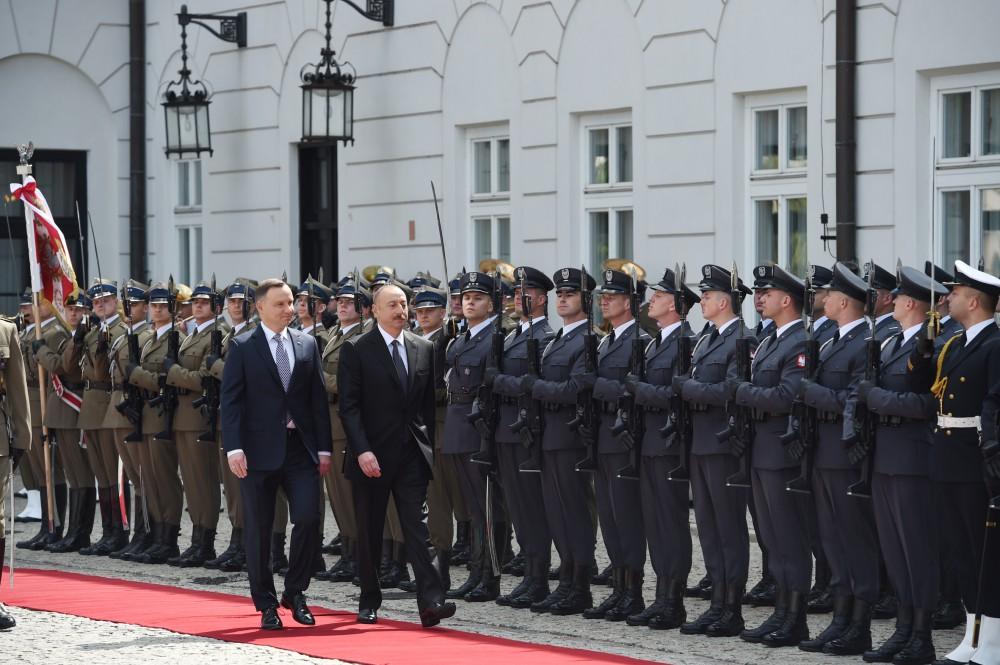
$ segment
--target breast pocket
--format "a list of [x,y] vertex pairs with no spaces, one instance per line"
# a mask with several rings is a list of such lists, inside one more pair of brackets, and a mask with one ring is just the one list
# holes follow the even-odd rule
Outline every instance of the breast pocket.
[[727,364],[724,360],[718,360],[699,363],[701,364],[696,365],[693,377],[700,382],[709,383],[717,383],[722,381],[726,378]]
[[673,366],[667,367],[658,367],[646,370],[646,382],[656,385],[664,385],[670,381],[674,373]]

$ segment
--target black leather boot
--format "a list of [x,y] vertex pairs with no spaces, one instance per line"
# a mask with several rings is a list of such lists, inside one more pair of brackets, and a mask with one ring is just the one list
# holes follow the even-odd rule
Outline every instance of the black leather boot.
[[550,588],[548,579],[549,573],[549,558],[529,557],[526,561],[525,577],[531,580],[523,592],[511,599],[510,606],[516,609],[529,609],[535,604],[544,601],[550,594]]
[[141,563],[154,564],[164,564],[171,558],[179,556],[178,545],[177,543],[180,529],[179,525],[173,525],[157,523],[159,534],[157,537],[156,543],[139,558],[135,559]]
[[913,612],[913,626],[910,638],[906,645],[893,657],[892,662],[896,665],[925,665],[935,662],[936,654],[932,638],[932,626],[933,614],[928,610],[916,608]]
[[216,530],[202,527],[198,536],[197,545],[193,551],[187,556],[182,557],[178,563],[178,567],[185,568],[202,567],[207,560],[215,558],[216,554],[215,549]]
[[775,608],[771,615],[760,625],[751,629],[746,629],[740,634],[740,638],[745,641],[753,643],[760,643],[763,637],[777,629],[781,626],[785,619],[787,608],[788,594],[783,588],[778,588],[776,594]]
[[774,606],[777,601],[778,590],[775,580],[765,568],[765,572],[760,581],[745,594],[743,601],[744,604],[749,604],[754,607],[770,606]]
[[914,613],[912,606],[900,605],[897,613],[895,629],[892,635],[878,648],[864,653],[862,657],[865,662],[878,662],[885,663],[892,662],[893,657],[904,648],[909,641],[913,630]]
[[809,639],[809,632],[807,622],[807,598],[806,593],[791,590],[788,594],[788,604],[784,620],[778,629],[762,637],[761,643],[769,647],[783,647],[796,646],[800,643]]
[[442,551],[436,551],[435,555],[432,559],[432,564],[437,571],[441,580],[441,585],[444,590],[448,590],[451,586],[450,573],[450,564],[452,552],[447,549]]
[[705,629],[705,635],[712,637],[732,637],[740,635],[745,628],[745,623],[742,613],[742,599],[744,595],[744,586],[727,585],[723,614],[719,619]]
[[712,588],[712,582],[708,575],[706,574],[694,585],[690,587],[686,587],[684,594],[686,597],[701,598],[704,591]]
[[[573,577],[574,565],[572,560],[568,558],[561,559],[559,569],[558,584],[554,590],[541,600],[533,603],[530,606],[531,611],[537,613],[543,613],[547,612],[555,605],[566,598],[573,586]],[[588,579],[588,591],[589,589],[589,577]]]
[[625,590],[618,604],[605,613],[605,620],[617,622],[626,620],[628,616],[637,614],[645,610],[645,603],[642,592],[642,588],[644,576],[642,570],[627,569],[625,573]]
[[658,616],[663,612],[667,599],[667,594],[670,580],[662,576],[657,576],[656,587],[654,601],[648,605],[641,612],[626,617],[626,623],[630,626],[648,626],[651,619]]
[[79,490],[81,492],[80,534],[77,544],[76,551],[90,546],[97,508],[97,491],[95,487],[91,487]]
[[283,571],[287,571],[288,565],[288,560],[285,552],[286,534],[283,532],[273,532],[271,540],[270,567],[273,574],[283,574]]
[[107,553],[111,552],[107,549],[108,541],[113,537],[112,528],[112,509],[111,488],[97,488],[97,501],[101,516],[102,532],[102,537],[95,543],[78,551],[80,555],[91,556],[102,555],[102,552]]
[[825,557],[821,553],[816,556],[815,571],[815,582],[808,595],[807,612],[811,614],[821,614],[828,613],[834,610],[835,598],[834,590],[830,588],[830,581],[832,572]]
[[893,589],[886,582],[886,584],[877,603],[872,607],[872,618],[882,620],[894,618],[897,614],[899,605],[898,600]]
[[500,575],[494,575],[490,569],[486,568],[482,572],[479,583],[476,587],[467,593],[463,598],[466,602],[487,602],[494,601],[499,596],[500,580]]
[[[16,620],[6,610],[3,604],[0,602],[0,631],[9,630],[16,626]],[[0,526],[0,585],[2,585],[3,577],[3,571],[5,563],[6,545],[6,540]]]
[[649,619],[648,625],[649,629],[662,630],[680,628],[685,622],[687,617],[684,602],[684,580],[677,578],[668,580],[664,594],[662,611]]
[[82,499],[82,492],[77,489],[68,489],[68,514],[64,536],[60,540],[45,547],[46,551],[53,553],[65,553],[78,550],[84,545],[75,545],[80,539]]
[[323,554],[338,555],[342,554],[342,536],[338,533],[331,541],[323,546],[321,550]]
[[940,565],[939,588],[939,601],[933,617],[933,629],[951,629],[957,627],[966,622],[966,609],[962,601],[960,588],[956,574],[949,562],[943,561]]
[[130,488],[127,483],[124,487],[124,503],[126,514],[123,521],[122,509],[119,496],[119,489],[117,485],[109,488],[112,501],[111,524],[111,537],[104,547],[100,548],[98,554],[102,556],[108,556],[112,553],[122,549],[128,545],[130,534],[126,527],[129,521],[128,509],[130,505]]
[[[499,596],[495,601],[497,605],[506,606],[511,606],[513,600],[517,598],[534,585],[534,568],[533,561],[528,559],[525,564],[522,578],[518,584],[512,589],[510,593]],[[507,571],[507,567],[504,567],[503,573]]]
[[609,563],[600,573],[592,574],[591,583],[592,585],[605,586],[613,586],[613,577],[614,567]]
[[471,528],[471,523],[468,521],[458,521],[456,527],[456,539],[451,550],[452,554],[450,565],[454,566],[465,565],[469,563],[471,548],[471,540],[470,536]]
[[341,556],[338,562],[331,567],[321,578],[331,582],[351,582],[357,573],[354,557],[356,545],[356,540],[343,535],[341,546]]
[[709,608],[691,622],[683,623],[680,627],[680,633],[688,635],[704,634],[709,626],[718,621],[723,616],[726,593],[726,587],[721,583],[712,587],[712,595]]
[[196,550],[200,546],[200,542],[202,527],[198,525],[193,525],[190,544],[187,549],[175,556],[171,557],[167,560],[167,564],[175,567],[180,566],[181,561],[191,556]]
[[142,528],[142,537],[133,551],[124,553],[121,558],[126,561],[138,562],[145,553],[155,546],[156,523],[153,519],[149,519],[148,529],[144,523],[140,525]]
[[108,556],[113,559],[128,560],[127,557],[133,554],[138,550],[143,550],[144,540],[148,534],[145,523],[142,519],[138,519],[133,528],[131,541],[124,547],[113,552]]
[[584,611],[583,616],[587,619],[603,619],[608,611],[617,606],[625,592],[625,569],[617,567],[612,570],[612,593],[608,596],[598,605]]
[[472,531],[471,537],[469,567],[469,573],[465,582],[458,587],[447,591],[446,598],[451,599],[457,599],[462,598],[478,586],[482,578],[483,565],[486,558],[484,532],[483,528],[477,528]]
[[563,598],[552,603],[547,609],[550,614],[561,616],[580,614],[593,607],[593,600],[590,587],[593,572],[591,563],[585,563],[573,562],[571,582],[569,590]]
[[208,569],[221,569],[221,566],[228,561],[242,549],[242,529],[238,528],[234,528],[231,533],[231,537],[227,549],[214,558],[205,561],[203,566]]
[[44,550],[49,546],[57,543],[62,539],[64,531],[67,499],[67,488],[65,484],[58,484],[53,487],[54,502],[56,514],[53,524],[53,530],[49,532],[46,524],[46,530],[44,536],[38,541],[33,544],[29,549],[36,551]]
[[410,579],[405,556],[405,545],[401,542],[391,541],[391,558],[386,570],[386,574],[380,578],[380,588],[396,588],[402,581]]
[[828,641],[822,652],[834,655],[861,655],[872,649],[871,622],[871,604],[859,599],[854,599],[852,616],[848,627],[837,637]]
[[15,548],[22,549],[33,550],[36,544],[43,541],[48,533],[48,512],[47,489],[46,485],[39,488],[41,507],[41,518],[39,524],[39,529],[33,537],[15,543]]
[[828,626],[815,637],[799,644],[799,649],[804,651],[814,653],[823,652],[826,644],[844,634],[851,622],[853,597],[839,589],[834,596],[833,616]]

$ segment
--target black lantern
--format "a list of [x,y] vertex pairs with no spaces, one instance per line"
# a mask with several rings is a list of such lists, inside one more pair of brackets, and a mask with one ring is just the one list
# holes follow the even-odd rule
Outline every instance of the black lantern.
[[321,51],[321,59],[318,63],[305,65],[301,72],[303,98],[302,119],[302,141],[308,143],[353,142],[353,98],[356,73],[353,66],[348,62],[341,64],[336,61],[335,52],[331,47],[331,0],[326,0],[325,47]]
[[[178,18],[181,29],[181,50],[182,68],[178,71],[179,79],[168,84],[162,105],[164,109],[166,137],[165,150],[166,155],[181,158],[188,156],[198,157],[203,151],[212,154],[209,108],[210,101],[208,91],[204,83],[200,81],[192,81],[187,63],[186,28],[189,23],[199,24],[221,40],[235,43],[241,48],[246,46],[247,29],[246,12],[241,12],[235,16],[223,16],[204,14],[188,14],[186,5],[182,5]],[[219,31],[205,24],[204,20],[219,21]]]

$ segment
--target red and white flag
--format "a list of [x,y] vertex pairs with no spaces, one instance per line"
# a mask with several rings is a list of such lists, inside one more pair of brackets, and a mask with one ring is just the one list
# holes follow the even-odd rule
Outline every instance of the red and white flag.
[[27,175],[23,184],[10,183],[11,198],[22,200],[25,205],[26,233],[32,290],[39,293],[64,317],[65,299],[78,290],[75,273],[63,234],[54,221],[49,207],[34,178]]

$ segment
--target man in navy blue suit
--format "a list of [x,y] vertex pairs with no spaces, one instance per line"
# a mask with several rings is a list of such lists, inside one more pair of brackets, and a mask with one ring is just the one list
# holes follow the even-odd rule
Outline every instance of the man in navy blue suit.
[[231,340],[222,383],[221,412],[223,439],[230,469],[239,479],[244,515],[244,538],[251,593],[256,609],[262,613],[261,629],[274,630],[282,628],[273,577],[268,565],[276,492],[282,486],[288,499],[290,518],[293,524],[289,561],[281,605],[293,611],[293,617],[299,624],[312,625],[316,622],[304,600],[319,543],[320,476],[328,472],[331,464],[331,434],[320,352],[313,337],[287,327],[294,315],[292,290],[281,279],[262,280],[256,291],[256,307],[262,325]]

